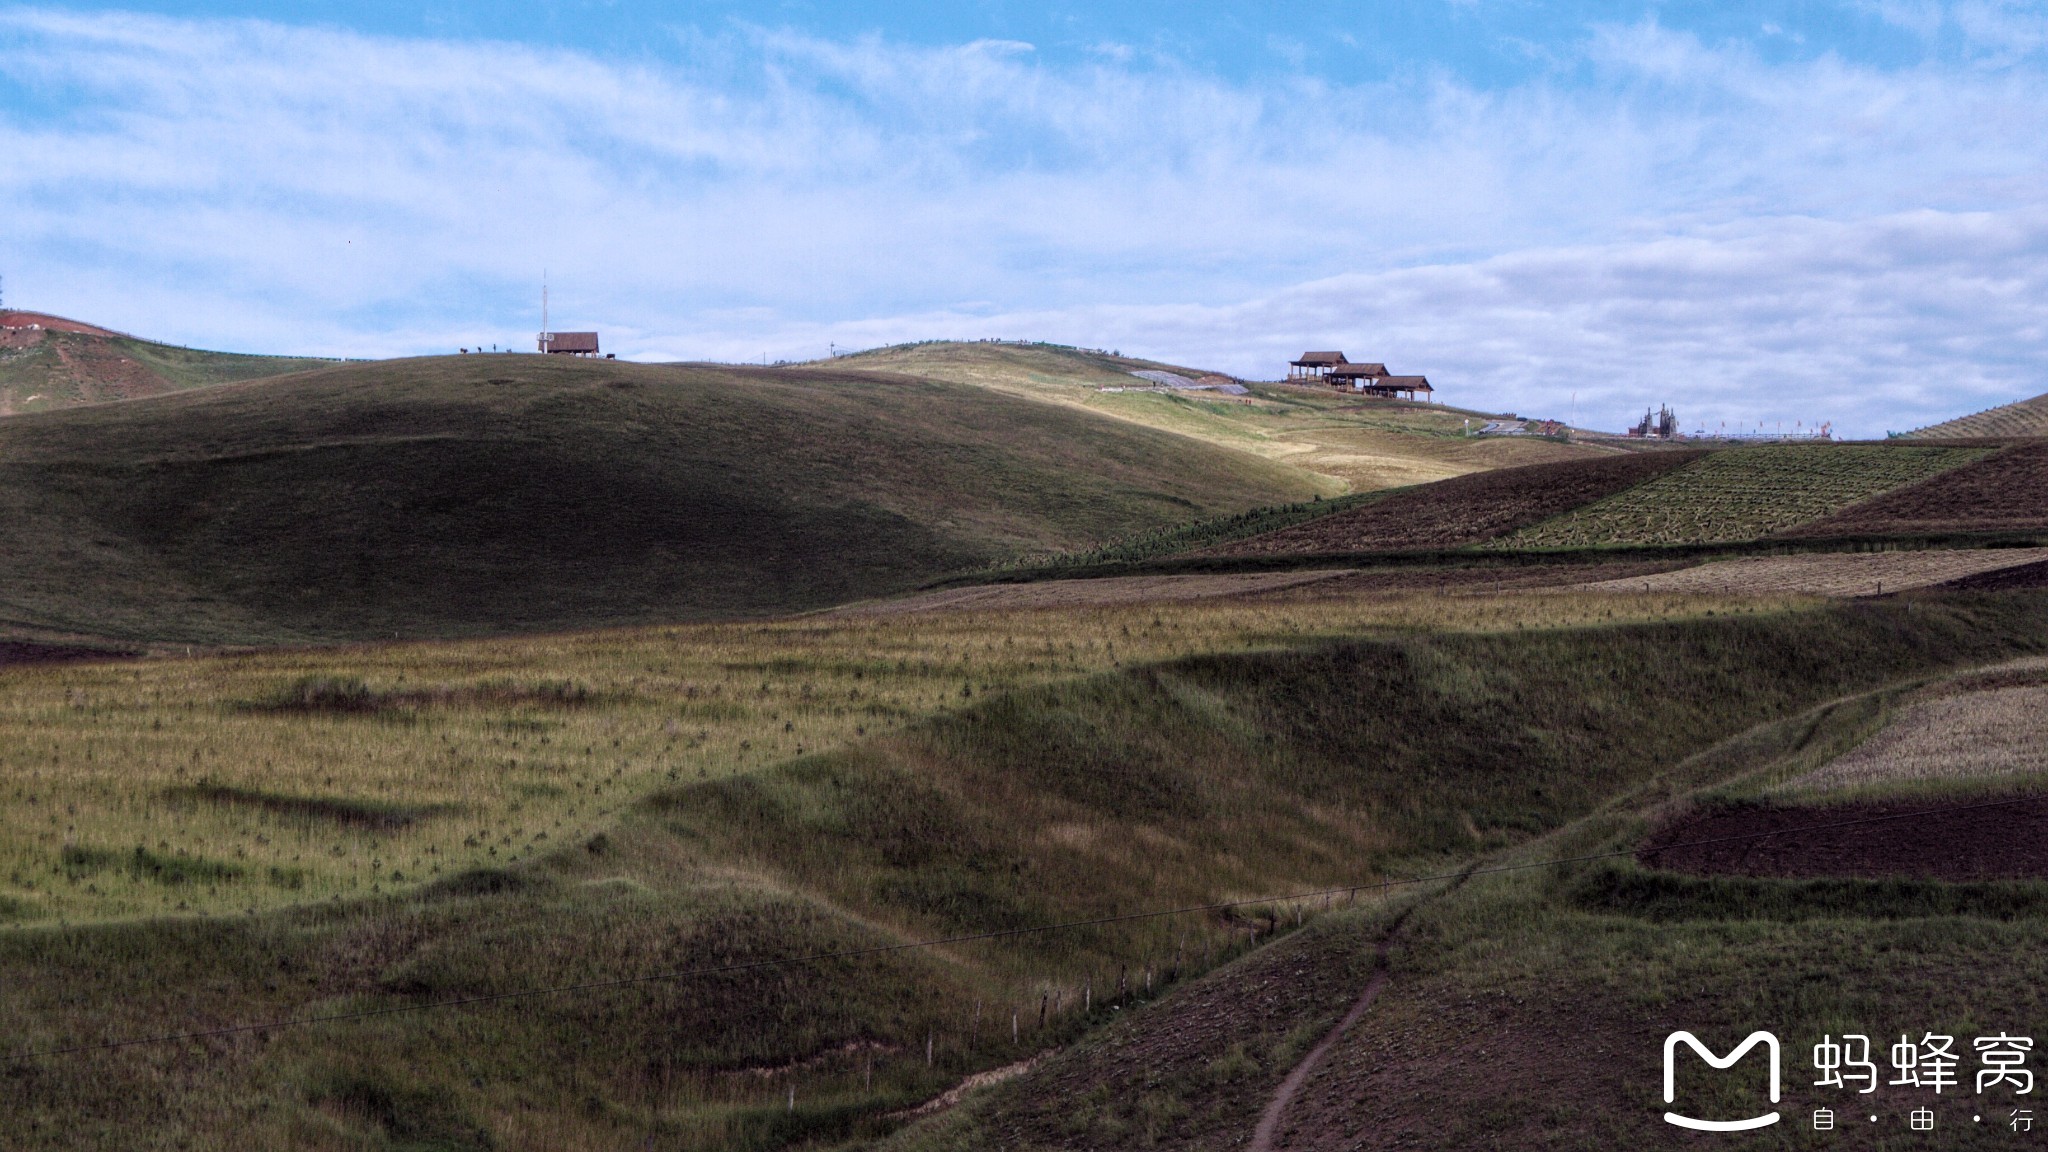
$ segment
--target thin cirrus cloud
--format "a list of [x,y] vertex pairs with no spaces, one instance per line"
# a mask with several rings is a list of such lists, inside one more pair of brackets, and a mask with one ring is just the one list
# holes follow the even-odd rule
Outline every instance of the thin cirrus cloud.
[[556,285],[557,322],[603,328],[608,344],[635,358],[800,358],[842,346],[917,338],[1002,336],[1081,342],[1267,377],[1303,345],[1333,345],[1432,376],[1450,402],[1617,424],[1644,403],[1673,402],[1689,426],[1826,419],[1865,436],[2040,392],[2047,355],[2047,100],[2025,9],[1977,4],[1892,13],[1930,41],[1961,38],[1918,64],[1881,67],[1819,53],[1791,63],[1648,23],[1583,27],[1536,80],[1487,87],[1430,64],[1350,82],[1287,74],[1230,80],[1154,54],[1106,51],[1058,64],[1011,40],[930,47],[748,27],[662,30],[666,52],[628,61],[499,42],[406,39],[270,23],[10,10],[0,40],[0,262],[12,300],[193,344],[372,356],[531,341],[542,268]]

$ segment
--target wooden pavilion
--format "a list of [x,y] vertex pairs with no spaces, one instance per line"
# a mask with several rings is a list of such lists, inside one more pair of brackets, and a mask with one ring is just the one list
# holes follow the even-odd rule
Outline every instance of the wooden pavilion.
[[1348,363],[1343,351],[1310,351],[1302,354],[1301,358],[1290,362],[1289,380],[1299,381],[1323,379],[1330,370]]

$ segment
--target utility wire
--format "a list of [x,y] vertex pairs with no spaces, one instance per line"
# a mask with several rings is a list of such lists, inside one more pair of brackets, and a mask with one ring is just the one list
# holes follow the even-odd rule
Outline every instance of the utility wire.
[[1654,856],[1678,849],[1754,840],[2020,804],[2040,797],[2030,794],[1999,800],[1848,820],[1803,827],[1742,834],[1422,876],[1258,898],[1134,912],[1035,926],[712,966],[618,978],[262,1022],[21,1052],[12,1058],[17,1061],[202,1039],[588,991],[593,991],[888,954],[1167,917],[1359,894],[1408,886],[1644,854]]

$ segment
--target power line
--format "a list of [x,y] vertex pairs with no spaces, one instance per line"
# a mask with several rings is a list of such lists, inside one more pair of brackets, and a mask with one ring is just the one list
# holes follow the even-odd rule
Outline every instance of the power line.
[[679,981],[716,975],[866,957],[1151,919],[1344,896],[1415,885],[1609,859],[1645,851],[1653,855],[1675,850],[2014,805],[2040,798],[2030,794],[1999,800],[1855,819],[1803,827],[1719,837],[1661,845],[1649,849],[1631,848],[1517,864],[1512,864],[1258,898],[1133,912],[1051,924],[714,966],[353,1011],[310,1016],[21,1052],[12,1058],[16,1061],[210,1038],[572,993]]

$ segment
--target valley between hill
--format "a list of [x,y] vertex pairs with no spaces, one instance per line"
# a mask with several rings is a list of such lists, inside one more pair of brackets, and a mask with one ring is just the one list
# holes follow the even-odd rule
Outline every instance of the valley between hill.
[[[1685,828],[1800,826],[2037,788],[2030,720],[2048,642],[2038,441],[1634,451],[1465,435],[1464,413],[1274,384],[1236,396],[1120,389],[1151,362],[1034,345],[909,345],[818,364],[759,369],[475,355],[357,364],[0,420],[0,616],[15,639],[0,658],[0,1131],[16,1147],[369,1152],[1070,1149],[1389,1146],[1656,1147],[1665,1136],[1648,1085],[1661,1022],[1723,1028],[1770,1016],[1795,1035],[1940,1010],[1951,1026],[2039,1027],[2048,807],[2030,806],[1997,871],[1839,876],[1793,848],[1685,856]],[[1933,768],[1962,731],[2004,734],[1966,773]]]

